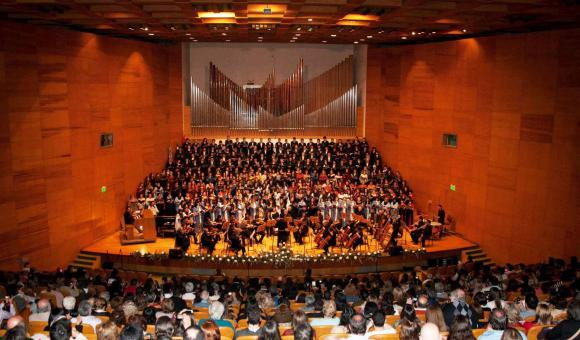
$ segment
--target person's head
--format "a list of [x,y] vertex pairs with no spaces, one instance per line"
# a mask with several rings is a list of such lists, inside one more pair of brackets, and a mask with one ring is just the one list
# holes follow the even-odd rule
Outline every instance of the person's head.
[[185,289],[186,293],[192,293],[194,289],[194,284],[191,282],[187,282],[185,285]]
[[27,338],[26,328],[24,326],[20,325],[10,329],[4,334],[3,339],[6,340],[26,340]]
[[465,301],[465,292],[461,289],[456,289],[452,291],[450,295],[450,299],[452,302],[459,301]]
[[308,323],[308,318],[306,314],[303,310],[299,309],[298,310],[294,312],[292,319],[292,328],[294,329],[300,325],[303,324]]
[[51,308],[51,307],[50,303],[48,299],[40,299],[37,303],[37,312],[39,313],[43,313],[50,312]]
[[224,304],[218,301],[213,301],[209,306],[208,310],[210,318],[214,320],[220,320],[224,313],[225,309]]
[[7,329],[11,329],[20,326],[25,326],[25,322],[23,317],[19,315],[16,315],[9,318],[6,323],[6,327]]
[[281,337],[278,330],[278,325],[276,321],[272,320],[268,320],[262,328],[262,331],[258,338],[258,340],[279,340],[282,338]]
[[73,311],[75,308],[76,303],[76,299],[72,296],[66,296],[68,297],[64,297],[62,304],[65,310],[69,311]]
[[346,326],[349,324],[350,320],[351,317],[355,314],[354,310],[351,306],[347,305],[345,305],[345,306],[339,321],[339,325]]
[[220,340],[221,336],[219,328],[216,323],[212,320],[206,320],[201,327],[201,328],[203,335],[204,340]]
[[92,308],[89,302],[90,301],[84,300],[79,303],[78,312],[78,313],[81,317],[84,316],[90,316]]
[[95,311],[105,311],[107,307],[107,302],[104,298],[98,297],[94,299],[94,302],[93,307]]
[[49,334],[51,340],[70,340],[72,333],[71,325],[69,321],[65,319],[61,319],[51,324]]
[[175,328],[173,323],[171,319],[167,316],[162,316],[157,319],[155,326],[155,333],[156,337],[163,335],[171,337],[173,336]]
[[580,301],[576,300],[572,301],[574,302],[571,302],[567,309],[568,319],[571,320],[580,320]]
[[209,298],[209,292],[207,290],[203,290],[200,295],[201,300],[203,301],[207,301]]
[[416,318],[416,313],[414,307],[410,304],[405,304],[401,312],[400,318],[403,319],[407,319],[411,321],[415,321],[417,317]]
[[349,329],[349,333],[357,335],[364,335],[366,331],[366,320],[363,315],[359,314],[356,314],[351,317],[348,328]]
[[508,303],[506,306],[506,312],[509,324],[513,324],[522,321],[522,319],[520,315],[520,311],[516,304],[514,303]]
[[439,327],[439,332],[443,332],[447,331],[447,326],[446,326],[441,307],[437,304],[434,304],[429,306],[426,311],[426,322],[433,323]]
[[378,311],[374,313],[371,318],[375,327],[379,327],[380,328],[384,327],[385,321],[385,316],[383,312],[379,311]]
[[454,322],[451,326],[449,331],[448,340],[474,340],[475,338],[472,332],[471,324],[469,318],[464,315],[457,315]]
[[526,294],[525,299],[526,308],[529,309],[534,310],[537,308],[539,301],[536,295],[534,294]]
[[419,340],[420,328],[419,323],[415,321],[413,321],[406,319],[401,319],[400,326],[400,337],[399,335],[400,340]]
[[119,331],[115,323],[109,320],[103,323],[98,324],[96,328],[97,332],[97,340],[117,340],[119,336]]
[[173,313],[175,310],[174,300],[170,298],[166,299],[164,299],[161,305],[162,311],[165,313]]
[[123,328],[120,334],[119,339],[122,340],[143,340],[144,336],[143,330],[137,327],[132,325],[128,325]]
[[424,309],[428,307],[429,303],[429,301],[428,296],[424,295],[420,295],[418,299],[417,300],[417,308],[419,308]]
[[379,310],[378,306],[375,302],[371,301],[367,301],[364,308],[363,313],[364,316],[367,320],[371,318],[373,314]]
[[297,340],[313,340],[313,330],[311,326],[307,323],[303,323],[294,328],[294,339]]
[[420,339],[423,340],[440,340],[441,336],[439,328],[436,324],[428,322],[421,327],[420,335]]
[[507,326],[508,321],[506,311],[502,309],[496,308],[491,312],[489,320],[489,324],[488,327],[494,330],[505,330]]
[[322,312],[324,317],[327,318],[332,318],[335,316],[336,312],[336,304],[334,301],[330,300],[326,300],[323,305]]
[[261,314],[259,309],[253,308],[248,311],[248,315],[247,317],[249,326],[250,325],[252,325],[256,326],[260,324],[261,318]]
[[536,323],[542,325],[548,325],[552,324],[553,320],[552,314],[549,305],[546,303],[539,303],[537,307],[536,308]]
[[138,314],[139,311],[138,308],[134,302],[129,300],[130,301],[125,301],[121,306],[125,319],[126,320],[127,320],[132,316]]
[[203,332],[199,329],[193,326],[191,326],[185,330],[183,336],[183,340],[203,340]]
[[501,337],[501,340],[523,340],[523,338],[519,331],[513,328],[508,328],[504,330]]

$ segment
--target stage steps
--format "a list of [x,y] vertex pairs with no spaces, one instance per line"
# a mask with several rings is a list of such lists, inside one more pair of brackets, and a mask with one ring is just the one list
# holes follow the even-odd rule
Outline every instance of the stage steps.
[[492,259],[488,257],[486,253],[479,246],[475,246],[473,247],[463,251],[463,254],[462,259],[467,261],[470,257],[473,261],[474,262],[478,262],[483,264],[487,266],[495,266],[495,264]]
[[89,269],[93,269],[100,268],[101,266],[101,257],[98,255],[94,255],[94,254],[83,251],[82,251],[77,255],[76,259],[71,263],[72,268],[73,267]]

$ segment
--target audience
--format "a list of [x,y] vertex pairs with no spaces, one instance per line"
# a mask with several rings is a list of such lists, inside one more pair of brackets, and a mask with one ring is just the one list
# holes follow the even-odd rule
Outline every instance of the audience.
[[[302,281],[289,278],[242,279],[235,277],[213,277],[200,280],[176,276],[157,280],[141,275],[101,270],[68,269],[54,273],[31,270],[19,273],[0,272],[0,290],[13,298],[4,298],[2,306],[6,339],[20,339],[26,336],[38,340],[46,338],[68,340],[72,338],[83,340],[81,330],[88,334],[95,328],[98,340],[154,338],[160,340],[175,338],[194,339],[219,339],[236,326],[226,319],[240,320],[247,317],[247,327],[237,329],[233,335],[235,339],[247,335],[270,339],[280,339],[280,322],[291,318],[291,329],[284,330],[284,335],[294,335],[295,339],[314,339],[318,332],[340,334],[353,340],[397,333],[394,319],[386,323],[387,316],[400,319],[397,337],[401,339],[436,339],[442,337],[450,321],[448,340],[474,340],[472,329],[486,327],[479,340],[526,339],[524,332],[535,326],[549,326],[540,333],[540,339],[572,339],[580,335],[580,283],[576,263],[550,259],[547,264],[488,267],[467,263],[448,267],[444,274],[430,268],[415,268],[405,273],[350,275],[315,278],[318,284],[313,288],[311,273]],[[44,286],[68,292],[76,291],[78,298],[63,296],[63,308],[49,305],[52,299]],[[493,308],[488,321],[479,321],[474,325],[474,315],[482,315],[490,301]],[[310,318],[297,302],[309,300],[312,314],[321,316]],[[416,308],[426,308],[424,325],[417,316]],[[193,316],[204,310],[210,318],[198,322]],[[26,334],[29,323],[35,323],[36,334]],[[147,334],[147,323],[155,325],[155,334]],[[182,298],[187,294],[193,298],[189,308]],[[17,314],[16,310],[34,310],[31,314]],[[208,307],[194,307],[204,300],[208,303]],[[400,315],[396,315],[395,305],[401,306]],[[538,300],[533,316],[529,310]],[[110,320],[103,323],[96,313]],[[554,319],[554,309],[562,310]],[[38,323],[46,329],[38,333]],[[522,315],[527,315],[528,321],[522,322]],[[72,326],[81,321],[84,327]],[[337,317],[337,304],[342,315]],[[128,295],[126,285],[132,286]],[[230,307],[237,300],[235,308]]]

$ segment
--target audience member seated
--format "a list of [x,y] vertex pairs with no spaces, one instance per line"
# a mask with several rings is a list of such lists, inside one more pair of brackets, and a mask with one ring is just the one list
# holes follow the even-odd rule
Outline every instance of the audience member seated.
[[576,300],[571,303],[570,304],[567,309],[567,313],[568,315],[567,320],[562,321],[552,329],[546,334],[546,338],[550,340],[563,339],[576,339],[580,338],[580,300],[578,300],[578,294]]
[[241,336],[257,336],[260,334],[261,330],[260,324],[261,320],[261,313],[259,309],[252,309],[248,312],[248,316],[247,320],[248,324],[247,328],[239,329],[235,330],[234,340]]
[[83,324],[91,326],[96,333],[96,326],[102,322],[99,318],[91,315],[92,309],[90,303],[86,300],[84,300],[79,303],[78,312],[78,316],[70,320],[75,324]]
[[400,325],[400,330],[399,339],[402,340],[419,340],[421,327],[418,321],[411,321],[407,319],[403,319]]
[[365,335],[367,329],[366,326],[366,320],[363,315],[356,314],[351,317],[348,328],[348,335],[347,339],[360,340],[365,340],[367,339]]
[[478,321],[476,313],[474,313],[473,309],[467,303],[465,299],[465,291],[461,289],[456,289],[451,292],[450,297],[450,302],[443,307],[442,309],[445,322],[448,328],[453,324],[454,320],[457,315],[463,315],[468,317],[471,321],[471,325],[477,325]]
[[[228,327],[235,331],[235,327],[230,321],[222,319],[225,309],[224,304],[218,301],[213,301],[209,306],[208,311],[210,319],[209,320],[213,321],[219,327]],[[203,319],[198,322],[201,327],[209,319]]]
[[447,332],[448,328],[445,322],[445,321],[442,310],[439,304],[437,303],[428,306],[425,314],[426,316],[426,322],[436,324],[440,332]]
[[336,304],[333,300],[324,301],[322,310],[323,316],[322,318],[313,318],[309,321],[311,326],[336,326],[340,323],[340,318],[335,317],[336,313]]
[[535,320],[532,322],[528,321],[524,322],[523,326],[527,334],[528,330],[535,326],[549,325],[553,325],[553,319],[550,308],[548,304],[543,302],[538,304],[535,314]]
[[437,325],[432,323],[427,322],[421,327],[420,336],[420,340],[441,340],[441,336],[440,331]]
[[475,340],[475,336],[473,334],[470,320],[467,316],[459,315],[455,317],[455,321],[452,325],[447,336],[447,340]]
[[366,335],[368,337],[375,335],[390,334],[395,334],[396,330],[389,325],[385,323],[385,316],[380,310],[372,315],[371,320],[373,325],[370,331],[367,332]]
[[[501,340],[504,332],[508,327],[508,317],[506,311],[502,309],[494,309],[490,315],[489,324],[486,331],[482,335],[478,337],[478,340]],[[525,335],[521,333],[522,338],[525,340],[527,339]]]
[[48,321],[50,315],[51,307],[49,300],[45,299],[41,299],[37,302],[36,306],[37,310],[36,313],[32,313],[29,317],[29,321],[41,321],[48,322]]

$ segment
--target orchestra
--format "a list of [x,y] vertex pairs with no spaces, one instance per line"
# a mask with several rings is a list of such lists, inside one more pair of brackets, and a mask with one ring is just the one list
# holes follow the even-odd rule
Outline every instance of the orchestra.
[[[409,232],[414,243],[424,242],[429,236],[429,229],[423,217],[413,225],[413,195],[402,177],[382,162],[378,153],[363,140],[331,142],[327,140],[312,142],[293,140],[289,142],[249,141],[220,141],[216,143],[186,141],[176,149],[175,156],[161,173],[149,175],[137,191],[137,203],[141,210],[154,206],[161,216],[175,216],[176,247],[189,248],[183,237],[191,237],[193,242],[209,254],[215,253],[217,242],[223,242],[225,251],[244,254],[253,247],[263,245],[266,236],[273,252],[276,247],[299,245],[314,246],[327,253],[334,247],[339,251],[356,251],[373,242],[385,249],[395,245],[405,229]],[[125,220],[131,220],[131,215],[126,213]]]

